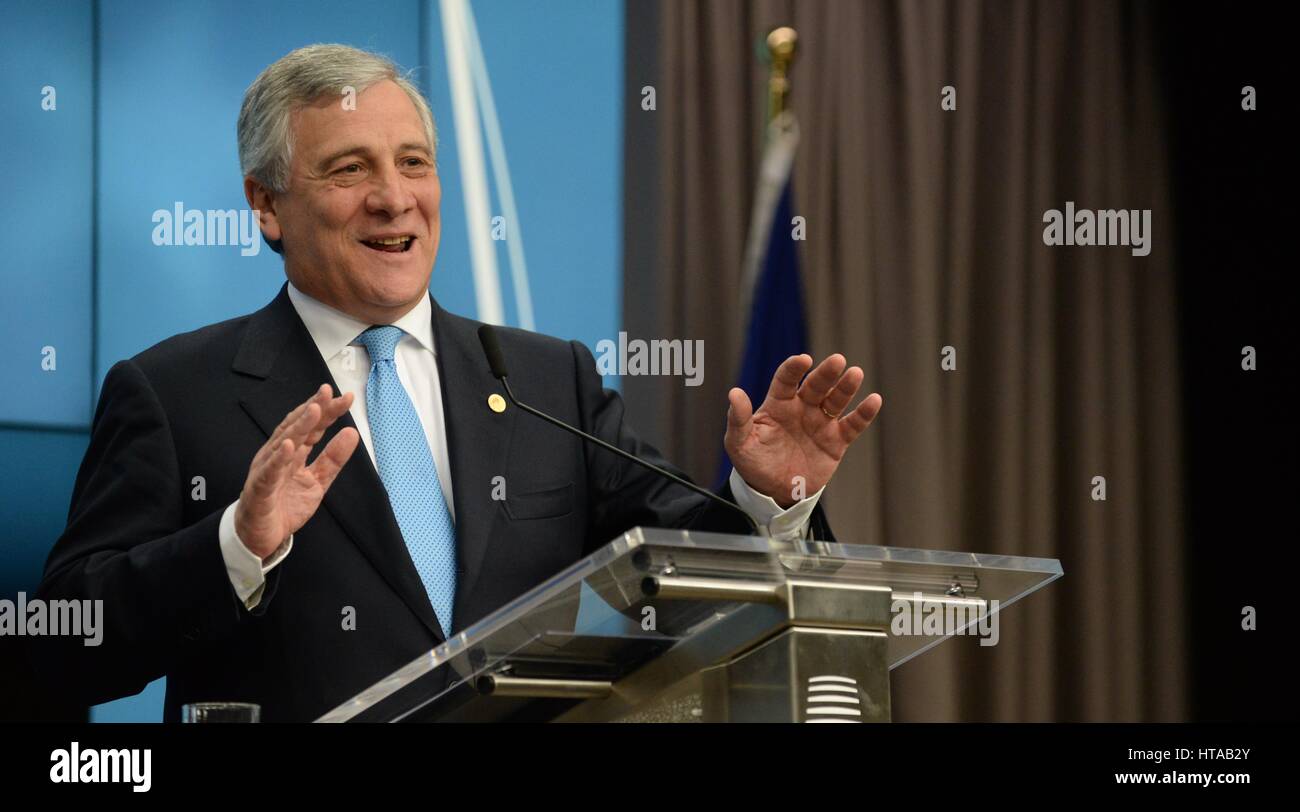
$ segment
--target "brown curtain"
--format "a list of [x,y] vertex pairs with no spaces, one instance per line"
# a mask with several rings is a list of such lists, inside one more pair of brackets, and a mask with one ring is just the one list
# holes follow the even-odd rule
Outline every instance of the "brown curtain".
[[[1067,575],[1003,613],[999,645],[981,649],[973,638],[957,638],[893,672],[896,720],[1179,720],[1186,716],[1181,444],[1171,206],[1155,40],[1147,7],[1117,2],[902,2],[686,0],[650,3],[628,3],[625,324],[632,336],[705,339],[706,382],[696,390],[664,377],[625,379],[631,417],[695,477],[711,481],[717,463],[728,389],[734,382],[744,328],[738,286],[761,145],[767,76],[756,58],[757,43],[775,25],[790,24],[800,33],[791,100],[803,134],[794,174],[797,212],[808,224],[800,254],[814,356],[840,351],[866,370],[867,386],[885,396],[883,415],[847,456],[823,501],[843,542],[1059,558]],[[1142,258],[1121,247],[1047,247],[1042,214],[1069,201],[1084,209],[1152,209],[1152,251]],[[957,111],[941,110],[941,88],[956,87]],[[956,349],[957,370],[940,369],[943,347]],[[638,106],[646,85],[655,87],[655,110]],[[1106,501],[1092,499],[1096,476],[1105,477]]]

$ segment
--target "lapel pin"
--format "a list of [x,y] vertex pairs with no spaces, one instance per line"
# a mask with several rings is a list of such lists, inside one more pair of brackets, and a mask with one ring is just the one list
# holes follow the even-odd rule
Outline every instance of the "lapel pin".
[[506,408],[506,403],[504,398],[500,395],[494,393],[489,396],[487,400],[488,405],[491,410],[496,413],[503,413]]

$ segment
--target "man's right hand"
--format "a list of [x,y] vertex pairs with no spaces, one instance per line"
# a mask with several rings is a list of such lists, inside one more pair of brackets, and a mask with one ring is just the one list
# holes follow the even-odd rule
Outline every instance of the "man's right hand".
[[323,384],[316,394],[288,415],[254,457],[235,513],[235,530],[241,542],[259,558],[267,559],[315,513],[329,487],[359,444],[359,433],[349,426],[338,432],[310,466],[305,463],[311,450],[337,418],[349,410],[354,396],[350,392],[334,399],[329,384]]

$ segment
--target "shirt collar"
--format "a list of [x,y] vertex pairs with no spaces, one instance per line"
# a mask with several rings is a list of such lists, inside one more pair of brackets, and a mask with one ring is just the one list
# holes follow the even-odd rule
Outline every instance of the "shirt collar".
[[[365,330],[374,325],[355,318],[323,303],[304,293],[290,282],[287,287],[290,300],[316,345],[323,359],[328,361],[350,344]],[[413,308],[393,323],[424,348],[436,353],[433,337],[431,304],[429,295],[424,295]]]

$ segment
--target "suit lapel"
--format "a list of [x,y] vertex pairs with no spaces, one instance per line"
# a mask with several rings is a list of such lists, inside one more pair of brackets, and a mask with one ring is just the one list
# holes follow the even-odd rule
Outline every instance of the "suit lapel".
[[[240,404],[268,437],[288,413],[307,399],[324,381],[329,383],[337,396],[338,386],[289,299],[286,286],[270,305],[253,315],[233,364],[234,371],[257,380],[245,389]],[[442,631],[398,527],[385,490],[367,453],[358,447],[325,496],[324,506],[373,564],[384,579],[438,639],[443,640]],[[318,453],[341,428],[357,425],[347,413],[333,424],[312,452]]]
[[489,395],[504,395],[502,386],[491,374],[477,336],[478,323],[449,313],[441,308],[435,300],[433,304],[434,329],[455,504],[457,548],[460,571],[455,606],[455,617],[465,617],[463,610],[481,572],[483,561],[493,539],[504,528],[505,516],[501,503],[492,499],[493,477],[506,475],[507,456],[518,410],[511,406],[499,414],[488,406]]

